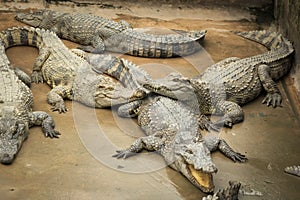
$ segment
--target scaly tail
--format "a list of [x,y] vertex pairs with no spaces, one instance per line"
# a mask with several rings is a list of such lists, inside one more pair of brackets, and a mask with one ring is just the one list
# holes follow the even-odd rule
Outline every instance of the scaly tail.
[[207,30],[202,30],[188,31],[173,29],[170,30],[175,31],[173,32],[177,33],[183,36],[184,37],[190,38],[191,39],[195,41],[203,40],[205,36],[205,35],[207,32]]
[[47,31],[42,29],[30,27],[12,27],[0,32],[0,38],[4,43],[4,45],[6,49],[10,47],[22,45],[37,47],[39,48],[40,47],[42,43],[42,39],[41,32],[46,31],[47,33]]
[[289,166],[284,169],[285,172],[289,174],[296,175],[294,176],[299,176],[300,178],[300,165],[298,166]]
[[139,80],[145,81],[146,80],[150,79],[150,77],[147,72],[133,63],[128,61],[129,60],[122,59],[109,55],[104,55],[92,54],[94,55],[90,55],[86,58],[91,65],[93,66],[92,68],[95,72],[100,73],[104,73],[115,78],[121,82],[124,86],[133,90],[140,89],[141,85],[139,84]]
[[235,31],[234,33],[242,37],[259,43],[263,45],[269,49],[277,49],[285,46],[286,47],[288,48],[290,52],[293,52],[293,48],[291,43],[279,33],[265,30],[256,30],[254,31],[247,32],[243,32]]

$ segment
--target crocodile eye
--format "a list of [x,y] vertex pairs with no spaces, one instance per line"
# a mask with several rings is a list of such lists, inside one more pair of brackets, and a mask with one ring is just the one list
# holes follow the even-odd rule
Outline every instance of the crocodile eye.
[[190,149],[186,149],[186,152],[190,154],[193,154],[193,151]]
[[15,130],[14,128],[12,135],[12,138],[16,138],[15,139],[21,134],[25,131],[25,124],[24,124],[21,122],[16,122],[15,126]]

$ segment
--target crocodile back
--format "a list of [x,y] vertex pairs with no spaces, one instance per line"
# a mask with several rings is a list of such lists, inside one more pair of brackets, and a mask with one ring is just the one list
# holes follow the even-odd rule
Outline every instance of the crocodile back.
[[109,36],[113,34],[121,32],[129,27],[128,25],[110,20],[99,16],[82,14],[80,12],[75,14],[64,14],[61,19],[57,22],[59,27],[55,32],[61,37],[65,39],[73,41],[81,44],[86,45],[90,44],[94,37],[98,35],[101,36],[105,33]]
[[106,49],[110,51],[117,52],[125,53],[130,55],[144,57],[154,57],[158,58],[163,57],[169,57],[184,56],[189,55],[201,49],[202,48],[199,43],[204,39],[206,32],[205,30],[197,31],[177,31],[177,33],[173,34],[158,35],[156,34],[142,33],[137,31],[129,28],[119,33],[112,35],[104,41]]
[[33,103],[33,97],[31,92],[29,88],[20,80],[18,78],[14,72],[10,67],[10,63],[5,53],[5,48],[4,43],[0,42],[0,83],[1,87],[0,92],[0,108],[2,109],[3,106],[13,107],[15,108],[13,109],[19,113],[16,113],[19,119],[29,120],[28,119],[28,112],[31,112],[32,107]]
[[[138,116],[138,123],[143,130],[144,130],[147,135],[151,135],[158,132],[163,131],[170,134],[169,137],[173,138],[177,135],[178,136],[182,133],[186,133],[186,137],[192,138],[196,138],[199,133],[199,127],[198,122],[194,114],[185,105],[178,101],[166,97],[158,96],[148,103],[144,105],[140,112]],[[170,132],[166,131],[170,129]],[[170,139],[170,141],[174,139]]]
[[294,49],[291,42],[285,38],[279,33],[265,30],[255,30],[257,31],[243,32],[236,32],[236,34],[242,37],[258,43],[263,45],[270,50],[265,53],[244,59],[243,60],[243,64],[251,63],[253,65],[262,64],[266,64],[270,66],[270,74],[272,79],[276,80],[287,74],[291,67],[291,58],[290,58],[294,51]]
[[0,33],[0,37],[4,42],[5,48],[20,45],[27,45],[39,48],[39,57],[43,53],[49,53],[49,55],[42,64],[42,72],[44,80],[52,87],[59,85],[64,85],[71,84],[74,79],[74,75],[78,68],[79,67],[89,67],[88,63],[82,58],[79,57],[70,51],[58,37],[54,32],[47,30],[37,28],[29,27],[15,27],[4,30]]
[[236,32],[236,34],[248,39],[255,41],[266,46],[270,50],[265,53],[242,59],[234,57],[225,59],[209,67],[204,73],[192,80],[198,88],[199,96],[204,96],[207,98],[203,102],[212,102],[212,104],[217,101],[226,99],[237,103],[241,105],[246,103],[256,98],[260,93],[262,89],[262,85],[257,71],[259,65],[268,65],[270,70],[269,71],[270,75],[273,80],[277,80],[286,74],[290,70],[291,64],[291,56],[294,50],[291,43],[280,34],[268,31],[252,31],[248,32]]

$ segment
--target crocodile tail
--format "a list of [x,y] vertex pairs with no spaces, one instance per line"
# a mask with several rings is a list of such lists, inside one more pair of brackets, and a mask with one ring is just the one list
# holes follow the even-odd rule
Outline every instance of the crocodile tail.
[[184,31],[174,31],[177,33],[171,34],[164,34],[160,35],[148,33],[142,33],[132,29],[127,29],[118,34],[114,35],[107,40],[109,45],[106,46],[107,50],[125,53],[130,55],[143,57],[160,58],[165,58],[183,56],[189,55],[194,53],[202,48],[200,43],[204,38],[207,30],[197,31],[189,31],[191,32]]
[[207,30],[202,30],[188,31],[173,29],[170,30],[175,31],[173,32],[177,33],[194,41],[198,41],[203,40],[203,39],[205,36],[207,32]]
[[295,175],[296,176],[300,176],[300,165],[298,166],[289,166],[284,169],[285,172],[289,174]]
[[40,31],[41,29],[30,27],[12,27],[0,32],[0,37],[4,44],[5,48],[8,48],[13,46],[17,46],[24,45],[28,46],[40,47],[42,42],[41,32]]
[[92,69],[98,73],[104,73],[118,80],[126,87],[134,90],[135,89],[141,88],[140,83],[139,85],[139,80],[146,80],[150,78],[150,77],[147,73],[147,72],[135,65],[135,64],[124,59],[120,59],[114,56],[109,55],[105,55],[93,54],[94,55],[89,55],[87,58],[88,62],[92,65]]
[[256,30],[254,31],[247,32],[243,32],[235,31],[234,33],[242,37],[259,43],[263,45],[269,49],[276,49],[280,48],[284,46],[288,47],[292,52],[293,50],[293,48],[291,43],[279,33],[265,30]]

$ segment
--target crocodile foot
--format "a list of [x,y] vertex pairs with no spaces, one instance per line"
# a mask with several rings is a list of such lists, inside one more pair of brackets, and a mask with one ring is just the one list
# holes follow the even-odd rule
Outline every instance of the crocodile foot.
[[126,150],[118,150],[116,151],[117,153],[113,155],[112,156],[112,157],[116,157],[117,159],[122,158],[126,159],[127,158],[131,156],[133,156],[137,154],[138,153],[133,152],[128,149]]
[[207,197],[203,197],[203,199],[201,200],[238,200],[238,196],[240,187],[241,187],[241,183],[232,181],[229,181],[229,187],[225,188],[226,189],[221,189],[212,196],[213,195],[208,195]]
[[231,159],[235,162],[239,162],[243,163],[247,161],[248,160],[246,156],[245,155],[238,152],[232,152],[230,156]]
[[57,111],[60,113],[64,113],[67,112],[67,109],[63,102],[62,103],[60,102],[53,104],[51,110],[52,112]]
[[298,166],[289,166],[284,169],[285,172],[292,175],[299,176],[300,178],[300,165]]
[[55,138],[59,138],[59,135],[61,135],[59,132],[53,129],[49,130],[46,130],[48,131],[44,132],[45,137]]
[[264,98],[262,102],[263,104],[267,104],[267,106],[268,106],[272,105],[274,108],[281,105],[282,99],[281,95],[278,93],[268,93],[266,97]]
[[218,198],[219,196],[219,200],[238,200],[238,196],[240,187],[241,187],[241,183],[232,181],[229,181],[229,187],[228,187],[225,189],[219,190],[217,193]]
[[43,77],[41,72],[33,71],[31,75],[31,79],[33,83],[43,83]]
[[210,121],[210,120],[207,116],[203,115],[200,115],[198,119],[199,125],[199,127],[203,130],[211,131],[211,130],[219,132],[220,130],[220,126],[219,126],[216,124]]
[[235,162],[239,162],[243,163],[247,161],[248,160],[245,155],[242,154],[233,150],[226,142],[225,140],[221,139],[219,144],[219,148],[221,151],[223,153],[233,161]]
[[231,118],[229,117],[225,117],[225,116],[223,117],[214,123],[214,126],[219,127],[226,126],[224,127],[232,128],[233,124],[233,122]]

